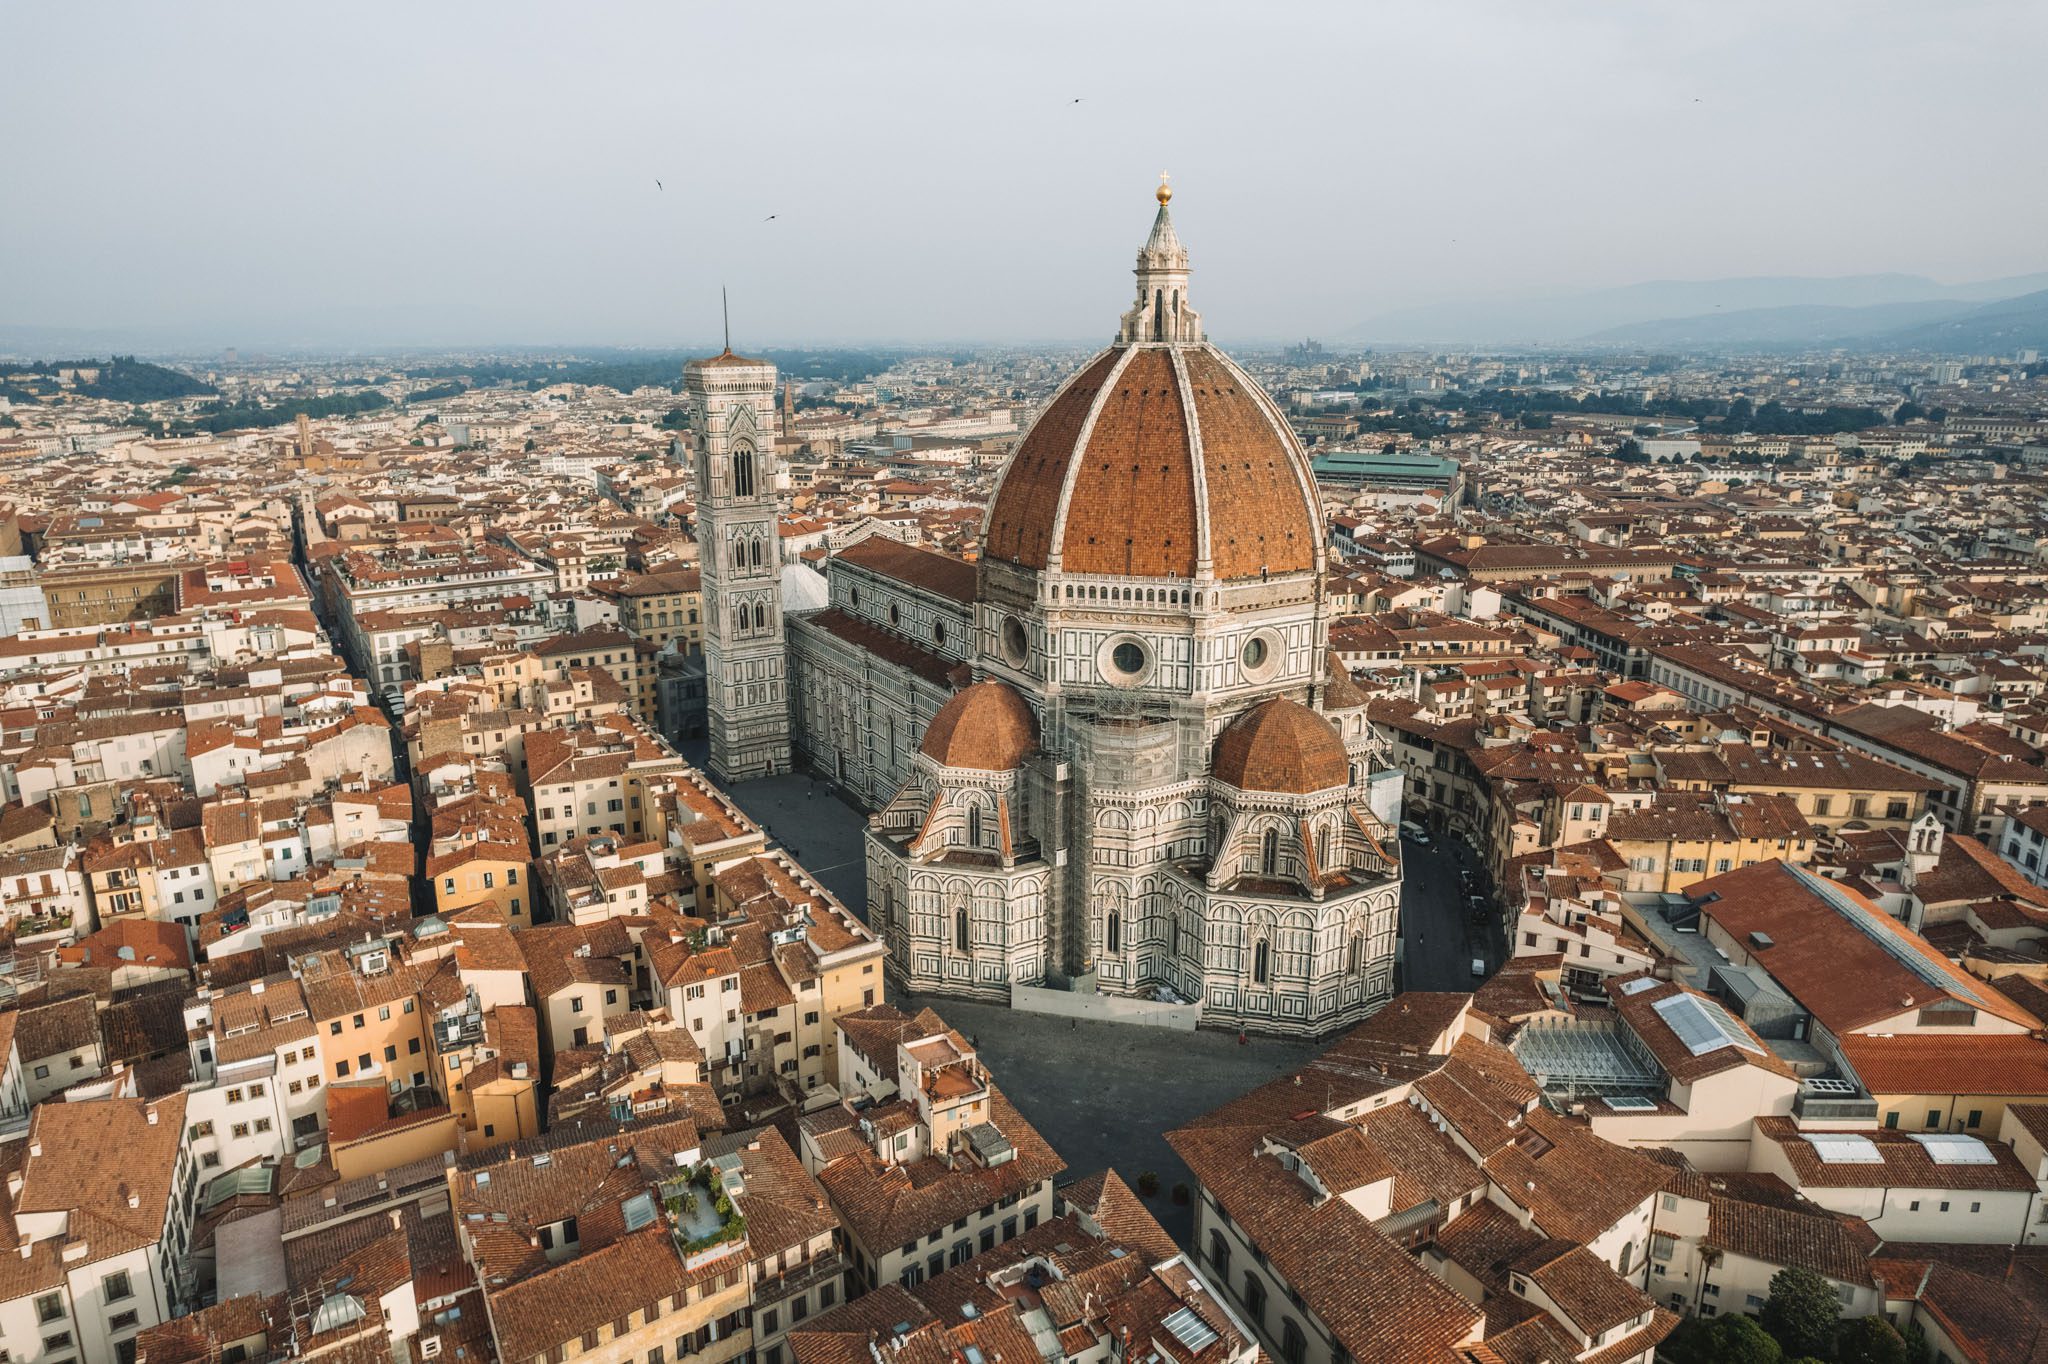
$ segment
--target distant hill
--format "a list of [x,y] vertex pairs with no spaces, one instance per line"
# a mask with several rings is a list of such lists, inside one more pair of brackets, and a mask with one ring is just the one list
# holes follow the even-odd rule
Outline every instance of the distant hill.
[[1924,349],[1945,352],[1988,352],[2000,354],[2026,348],[2048,351],[2048,288],[1977,307],[1960,315],[1899,328],[1878,339],[1888,349]]
[[[214,394],[216,389],[184,371],[138,360],[132,356],[113,355],[107,359],[45,360],[0,363],[0,374],[7,376],[0,386],[5,396],[18,400],[30,400],[62,391],[88,397],[137,403]],[[67,370],[74,373],[74,382],[66,387],[61,378]],[[93,374],[91,380],[77,380],[75,374],[81,371]]]
[[[1608,289],[1456,300],[1389,311],[1356,324],[1345,335],[1361,340],[1383,342],[1555,343],[1576,341],[1649,324],[1676,324],[1681,333],[1698,332],[1703,339],[1688,344],[1722,345],[1738,331],[1712,315],[1783,313],[1777,318],[1751,317],[1747,321],[1780,344],[1802,344],[1792,338],[1807,333],[1875,334],[1938,320],[1928,305],[1946,303],[1957,316],[1975,305],[2048,289],[2048,273],[1946,285],[1925,277],[1905,274],[1856,275],[1832,278],[1770,276],[1693,281],[1654,281]],[[1848,312],[1902,306],[1906,312],[1854,318]],[[1794,309],[1841,310],[1841,317],[1822,311],[1800,317],[1785,311]],[[1671,341],[1615,341],[1602,344],[1682,344]]]
[[1634,323],[1598,331],[1577,339],[1585,343],[1606,346],[1683,349],[1697,347],[1763,348],[1848,346],[1861,344],[1894,331],[1964,316],[1975,306],[1946,299],[1846,307],[1813,304],[1726,311]]

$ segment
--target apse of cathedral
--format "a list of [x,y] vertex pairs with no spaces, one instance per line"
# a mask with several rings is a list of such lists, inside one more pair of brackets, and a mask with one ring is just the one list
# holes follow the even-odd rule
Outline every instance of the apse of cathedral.
[[1189,292],[1190,266],[1161,185],[1152,231],[1137,256],[1135,297],[1111,345],[1066,381],[1010,456],[988,510],[978,566],[878,537],[847,547],[830,562],[828,606],[783,620],[774,586],[774,368],[728,354],[691,366],[708,615],[706,644],[713,771],[726,780],[788,769],[792,753],[872,810],[866,840],[869,922],[888,944],[891,977],[911,991],[1008,1001],[1014,986],[1053,986],[1200,1004],[1204,1024],[1313,1035],[1354,1023],[1391,997],[1400,888],[1399,777],[1349,675],[1327,650],[1326,531],[1308,457],[1270,396],[1207,338]]

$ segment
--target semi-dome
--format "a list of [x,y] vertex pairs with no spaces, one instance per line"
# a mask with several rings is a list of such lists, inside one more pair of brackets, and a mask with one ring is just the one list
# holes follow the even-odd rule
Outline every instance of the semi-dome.
[[1203,339],[1200,318],[1186,301],[1187,260],[1162,199],[1151,237],[1138,255],[1138,303],[1125,317],[1118,341],[1071,378],[1031,427],[1005,469],[991,505],[984,537],[984,556],[1030,569],[1113,576],[1243,579],[1314,569],[1320,537],[1319,503],[1309,462],[1277,407],[1250,377]]
[[1212,770],[1213,777],[1241,790],[1289,794],[1306,794],[1349,783],[1351,762],[1343,742],[1330,722],[1307,706],[1283,697],[1273,697],[1250,709],[1225,728],[1216,741]]
[[1014,770],[1037,746],[1036,719],[1027,703],[1008,684],[991,680],[968,686],[951,697],[934,717],[920,744],[920,751],[943,767],[999,772]]

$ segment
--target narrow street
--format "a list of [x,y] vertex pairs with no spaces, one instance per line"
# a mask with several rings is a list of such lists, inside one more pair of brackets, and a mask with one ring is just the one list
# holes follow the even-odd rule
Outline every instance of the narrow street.
[[1489,971],[1498,964],[1498,949],[1485,940],[1486,928],[1473,925],[1460,878],[1460,868],[1472,865],[1470,854],[1448,838],[1433,835],[1427,845],[1403,836],[1404,879],[1400,935],[1402,958],[1399,982],[1401,990],[1470,990],[1479,982],[1471,970],[1474,957],[1485,959]]

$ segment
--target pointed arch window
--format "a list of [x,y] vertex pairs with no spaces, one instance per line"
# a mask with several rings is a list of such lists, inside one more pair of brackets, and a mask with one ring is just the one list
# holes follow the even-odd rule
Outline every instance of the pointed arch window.
[[967,820],[968,842],[971,846],[978,847],[982,845],[982,812],[979,805],[969,805]]
[[1325,826],[1317,831],[1315,837],[1315,853],[1317,865],[1319,869],[1327,870],[1329,866],[1329,828]]
[[757,604],[754,608],[754,624],[757,629],[765,629],[766,623],[765,605]]
[[1120,952],[1120,923],[1121,919],[1120,912],[1112,910],[1107,917],[1106,934],[1105,939],[1107,951],[1111,953]]
[[1177,956],[1180,952],[1181,942],[1181,923],[1179,918],[1176,914],[1170,921],[1170,953]]
[[969,951],[969,923],[968,912],[965,906],[956,907],[954,918],[954,934],[956,950],[963,953]]
[[1278,866],[1278,851],[1279,835],[1278,830],[1269,828],[1262,837],[1260,866],[1262,874],[1269,876],[1276,875]]
[[1347,972],[1355,974],[1361,970],[1364,959],[1364,936],[1362,932],[1355,932],[1350,936],[1347,961]]
[[1267,939],[1261,939],[1255,944],[1253,956],[1253,982],[1259,984],[1267,983],[1269,976],[1269,944]]
[[749,446],[742,444],[735,448],[732,459],[732,481],[733,495],[737,497],[752,497],[755,492],[756,475],[754,450]]

